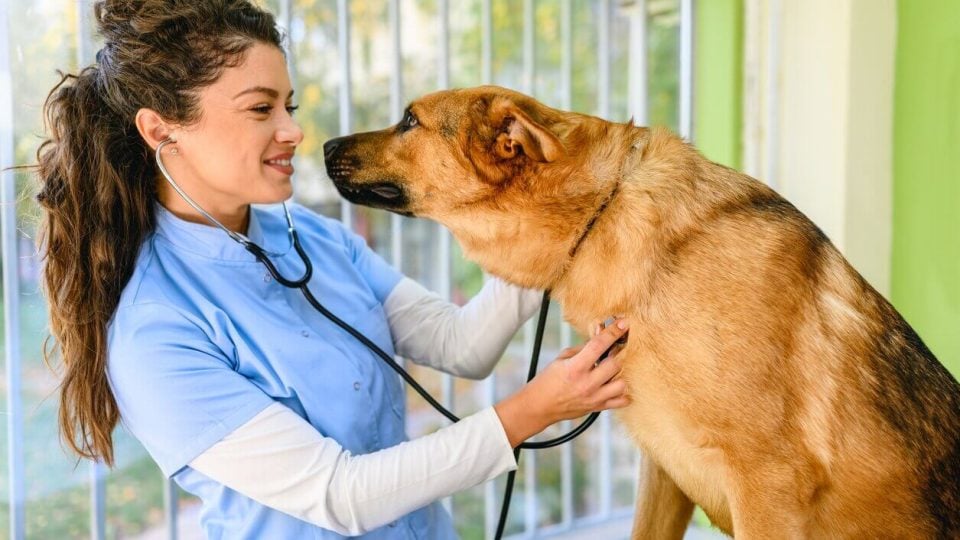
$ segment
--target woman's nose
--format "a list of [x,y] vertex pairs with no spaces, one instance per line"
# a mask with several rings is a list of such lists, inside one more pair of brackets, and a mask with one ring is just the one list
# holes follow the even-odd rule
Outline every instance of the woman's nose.
[[276,135],[278,142],[287,143],[294,145],[298,145],[302,140],[304,136],[303,131],[297,122],[292,118],[288,118],[286,122],[279,128]]

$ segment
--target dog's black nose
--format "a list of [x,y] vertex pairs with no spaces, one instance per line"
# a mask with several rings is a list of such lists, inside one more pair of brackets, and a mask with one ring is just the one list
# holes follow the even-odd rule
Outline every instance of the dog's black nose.
[[330,160],[337,150],[341,145],[343,141],[343,138],[336,138],[328,141],[323,145],[324,151],[324,156],[326,160]]

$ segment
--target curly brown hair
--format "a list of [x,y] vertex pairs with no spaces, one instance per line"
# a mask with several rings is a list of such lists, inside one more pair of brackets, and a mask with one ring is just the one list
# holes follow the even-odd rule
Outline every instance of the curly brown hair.
[[283,38],[272,15],[246,0],[102,0],[93,6],[98,27],[106,42],[95,63],[74,74],[63,74],[44,104],[47,137],[37,152],[42,220],[38,240],[44,258],[43,285],[48,302],[51,334],[43,346],[44,358],[51,367],[57,351],[62,361],[59,413],[60,437],[80,456],[113,464],[112,432],[119,420],[119,411],[107,378],[107,327],[132,272],[142,242],[155,229],[156,172],[151,150],[139,134],[134,119],[140,108],[151,108],[172,124],[188,125],[200,119],[198,91],[216,81],[225,69],[242,63],[245,52],[255,43],[272,44],[282,50]]

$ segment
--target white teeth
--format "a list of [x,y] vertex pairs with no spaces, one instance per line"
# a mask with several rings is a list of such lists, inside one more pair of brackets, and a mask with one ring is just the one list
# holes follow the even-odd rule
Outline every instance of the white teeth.
[[266,160],[266,163],[274,165],[286,166],[290,166],[291,164],[291,160],[287,159],[272,159],[270,160]]

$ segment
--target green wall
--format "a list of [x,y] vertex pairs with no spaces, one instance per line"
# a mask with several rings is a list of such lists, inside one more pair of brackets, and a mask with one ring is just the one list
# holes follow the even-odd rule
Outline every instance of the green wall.
[[960,379],[960,3],[955,0],[899,0],[895,83],[892,301],[942,363]]
[[711,0],[697,2],[695,16],[694,61],[694,142],[703,154],[712,160],[734,168],[740,169],[742,154],[742,96],[743,14],[742,0]]

